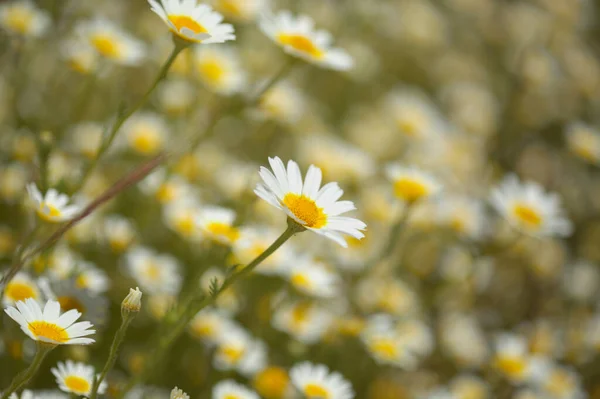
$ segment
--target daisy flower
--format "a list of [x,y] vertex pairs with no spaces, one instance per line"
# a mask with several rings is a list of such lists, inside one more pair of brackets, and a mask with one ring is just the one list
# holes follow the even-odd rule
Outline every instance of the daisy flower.
[[223,23],[223,16],[213,10],[210,6],[203,4],[198,4],[196,0],[152,0],[148,0],[151,6],[152,11],[156,13],[167,25],[173,34],[179,38],[192,43],[201,43],[205,44],[216,43],[222,43],[235,39],[234,29],[232,25]]
[[295,17],[288,11],[283,11],[276,15],[266,14],[261,18],[259,24],[262,31],[266,35],[277,44],[283,48],[285,52],[294,56],[323,67],[338,70],[347,70],[353,67],[353,60],[351,56],[342,49],[332,47],[332,37],[328,32],[321,30],[316,30],[314,26],[314,22],[310,17],[303,15]]
[[276,308],[272,320],[273,327],[279,330],[287,333],[299,341],[306,344],[313,344],[319,341],[324,335],[333,322],[333,315],[325,309],[307,301],[297,301],[290,304],[283,305]]
[[331,399],[354,399],[354,393],[351,384],[340,374],[336,372],[331,372],[326,365],[315,365],[309,362],[303,362],[292,367],[290,371],[290,375],[292,383],[298,391],[302,393],[307,399],[320,399],[324,398]]
[[139,64],[145,56],[146,51],[144,44],[124,31],[109,20],[101,18],[97,18],[93,20],[81,22],[76,26],[76,31],[80,39],[92,47],[99,55],[116,63],[129,66],[134,66]]
[[151,155],[156,153],[162,149],[168,136],[169,130],[168,126],[164,119],[159,115],[151,112],[142,112],[134,115],[123,125],[123,136],[130,149],[141,155]]
[[236,328],[229,330],[224,330],[222,335],[219,340],[213,360],[214,367],[219,370],[235,370],[244,375],[252,375],[265,367],[266,363],[267,350],[264,343],[254,338],[242,328]]
[[290,266],[287,271],[287,278],[294,288],[305,294],[317,297],[328,298],[335,296],[338,292],[339,277],[327,268],[323,263],[317,262],[309,258],[299,259],[294,261],[293,266]]
[[479,239],[484,235],[486,226],[486,218],[484,204],[476,199],[465,196],[452,196],[441,199],[438,210],[439,214],[440,222],[451,229],[460,236],[472,239]]
[[83,122],[73,126],[70,130],[69,145],[73,150],[91,160],[95,158],[103,140],[104,128],[100,123],[92,122]]
[[180,200],[187,200],[188,197],[192,197],[195,193],[194,188],[183,178],[179,175],[175,175],[167,176],[167,173],[165,169],[158,169],[140,182],[140,188],[145,194],[154,196],[160,203],[165,204]]
[[255,193],[265,201],[284,212],[299,225],[336,242],[345,248],[348,246],[342,234],[346,234],[359,239],[365,237],[362,232],[366,227],[365,223],[357,219],[339,215],[355,209],[354,204],[350,201],[338,201],[343,192],[336,183],[329,183],[319,189],[321,184],[322,174],[320,169],[312,165],[309,167],[304,183],[297,163],[290,160],[286,169],[280,158],[268,158],[273,172],[264,167],[259,170],[263,183],[258,183]]
[[101,294],[107,291],[110,285],[110,280],[106,272],[90,262],[83,261],[78,264],[78,271],[76,279],[76,286],[80,289],[84,289],[95,295]]
[[85,345],[95,342],[92,338],[83,338],[96,332],[91,330],[92,324],[88,322],[75,322],[82,314],[76,310],[70,310],[61,315],[59,302],[51,300],[46,303],[43,312],[40,306],[34,299],[29,298],[24,301],[18,301],[15,308],[11,306],[5,309],[5,312],[20,325],[22,331],[34,340],[59,345],[59,344],[72,345],[81,344]]
[[286,370],[280,367],[270,366],[259,372],[254,378],[253,386],[261,396],[267,399],[281,399],[286,397],[290,387],[290,380]]
[[[60,389],[64,392],[74,394],[78,396],[90,396],[93,385],[95,376],[95,371],[94,367],[86,364],[68,360],[65,362],[58,362],[57,367],[51,369],[52,374],[56,377],[56,381]],[[103,394],[107,387],[106,382],[102,382],[98,389],[98,393]]]
[[579,122],[572,122],[567,128],[565,135],[568,149],[574,154],[585,161],[592,164],[600,164],[600,134],[597,129],[592,126]]
[[36,207],[36,211],[39,217],[45,221],[53,223],[59,223],[70,219],[80,212],[81,207],[77,205],[67,205],[69,201],[69,197],[65,194],[61,194],[57,190],[50,188],[45,195],[42,195],[35,183],[29,183],[26,188],[29,196],[34,202]]
[[278,83],[261,96],[257,105],[257,109],[252,113],[259,119],[272,119],[284,124],[293,124],[299,121],[305,113],[307,107],[305,97],[299,89],[288,82],[284,81]]
[[211,345],[217,345],[225,332],[241,328],[232,320],[219,311],[208,309],[203,309],[194,316],[188,326],[189,331],[191,335],[201,340],[205,343]]
[[414,368],[417,364],[416,351],[409,345],[409,341],[404,338],[395,327],[391,319],[386,315],[376,315],[369,320],[367,326],[361,334],[361,339],[371,355],[378,364],[387,364],[403,368],[409,370]]
[[495,345],[496,353],[493,362],[495,368],[512,381],[517,383],[522,382],[530,376],[531,370],[531,358],[529,353],[526,339],[520,336],[508,333],[499,334],[495,339]]
[[253,391],[246,387],[232,380],[225,380],[218,383],[213,387],[212,394],[212,399],[260,399],[258,395]]
[[444,129],[444,120],[440,113],[427,96],[422,92],[416,89],[410,88],[400,88],[389,94],[385,101],[386,112],[390,115],[398,131],[405,137],[409,139],[421,139],[441,134]]
[[96,50],[89,44],[84,42],[80,39],[68,39],[60,44],[61,55],[71,69],[81,74],[86,75],[93,73],[97,70],[99,56]]
[[208,237],[224,245],[232,245],[240,236],[240,232],[233,224],[237,214],[232,210],[225,208],[214,206],[207,206],[200,210],[196,218],[196,224],[203,232]]
[[151,294],[178,294],[182,278],[179,271],[179,265],[176,259],[170,255],[158,254],[147,248],[141,247],[137,247],[129,250],[126,256],[127,264],[129,271],[133,277],[139,284],[143,290]]
[[441,189],[440,183],[430,174],[413,167],[405,167],[399,164],[395,163],[387,166],[385,171],[388,179],[392,181],[394,195],[408,205],[430,197],[438,193]]
[[564,212],[561,207],[559,197],[553,193],[546,193],[541,185],[534,182],[520,182],[515,175],[508,175],[498,187],[494,188],[491,194],[491,203],[496,209],[513,227],[522,232],[535,236],[569,236],[572,230],[571,222],[564,216]]
[[[241,230],[239,239],[235,241],[232,247],[232,252],[235,263],[246,265],[263,253],[277,238],[278,234],[276,230],[269,228],[260,226],[258,227],[248,227]],[[255,270],[258,274],[273,275],[286,273],[285,263],[292,259],[295,256],[289,244],[280,248],[260,264]]]
[[105,218],[103,225],[103,229],[102,233],[103,237],[110,246],[113,251],[118,253],[127,249],[134,241],[136,237],[136,233],[135,228],[130,220],[118,215],[110,215]]
[[186,197],[168,204],[163,209],[163,219],[166,225],[183,238],[193,241],[199,241],[203,237],[202,232],[196,224],[195,220],[201,208],[197,201],[191,197]]
[[20,271],[10,280],[4,289],[4,295],[2,299],[3,306],[15,305],[14,304],[19,301],[24,301],[28,298],[31,298],[35,300],[41,300],[41,295],[37,284],[27,273]]
[[50,15],[46,12],[37,8],[33,2],[28,0],[17,0],[0,5],[0,26],[5,30],[11,33],[31,37],[38,37],[44,34],[50,25],[51,21]]
[[212,0],[211,2],[215,9],[224,15],[226,18],[238,21],[243,21],[243,22],[251,20],[256,17],[259,13],[265,9],[269,0]]
[[181,390],[176,387],[171,391],[170,395],[170,399],[189,399],[190,397],[183,391]]
[[230,95],[241,92],[244,88],[246,81],[246,76],[241,64],[241,61],[237,52],[232,48],[224,46],[196,46],[193,51],[193,63],[197,78],[212,91],[224,95]]

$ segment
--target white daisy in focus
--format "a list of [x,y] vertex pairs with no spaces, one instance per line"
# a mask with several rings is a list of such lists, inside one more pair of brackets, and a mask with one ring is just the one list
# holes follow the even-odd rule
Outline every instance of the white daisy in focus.
[[[59,387],[62,391],[80,396],[84,396],[89,397],[94,383],[95,375],[95,371],[94,367],[83,363],[68,360],[64,363],[62,362],[58,362],[57,367],[51,369],[52,374],[56,377],[56,381]],[[102,394],[106,391],[107,383],[103,380],[98,389],[98,393]]]
[[312,165],[309,167],[304,183],[302,178],[298,164],[290,160],[286,169],[280,158],[268,158],[273,172],[264,167],[259,170],[263,183],[259,183],[255,190],[256,194],[270,204],[286,213],[289,217],[304,228],[326,237],[336,242],[342,246],[347,247],[343,234],[349,235],[360,240],[365,235],[360,231],[366,229],[366,224],[357,219],[338,215],[354,210],[356,206],[350,201],[338,201],[343,194],[337,183],[328,183],[320,189],[322,174],[320,169]]
[[176,259],[169,255],[155,253],[153,250],[143,247],[137,247],[129,250],[126,255],[127,266],[130,273],[137,282],[144,292],[151,294],[177,294],[181,286],[182,280],[179,270],[179,265]]
[[91,330],[92,324],[86,321],[74,323],[82,314],[76,310],[69,310],[61,315],[59,302],[51,300],[47,302],[43,310],[41,309],[39,304],[33,299],[29,298],[24,301],[20,301],[16,303],[16,307],[9,306],[4,310],[8,315],[20,325],[22,331],[35,341],[39,341],[56,345],[87,345],[96,341],[90,338],[85,338],[86,336],[94,334],[96,330]]
[[214,386],[212,392],[212,399],[260,399],[256,393],[245,386],[236,382],[233,380],[225,380],[221,381]]
[[338,275],[328,269],[325,264],[313,260],[307,257],[294,260],[287,270],[287,279],[296,290],[310,296],[325,298],[330,298],[335,296],[339,292],[338,288],[340,281]]
[[51,24],[51,16],[45,11],[37,8],[35,4],[29,0],[16,0],[0,5],[0,26],[5,30],[11,33],[29,37],[38,37],[44,34]]
[[3,306],[15,305],[14,304],[19,301],[24,301],[29,298],[39,301],[41,298],[41,294],[38,285],[27,273],[20,271],[10,280],[4,289],[4,295],[2,299]]
[[223,23],[223,16],[214,10],[208,5],[204,4],[200,4],[195,0],[148,0],[151,6],[152,11],[156,13],[167,25],[173,34],[179,38],[192,43],[201,43],[205,44],[216,43],[222,43],[235,39],[234,29],[232,25]]
[[405,167],[399,164],[395,163],[387,166],[385,171],[386,175],[393,185],[393,192],[395,197],[407,204],[413,204],[418,201],[431,197],[438,193],[442,188],[440,183],[430,174],[414,167]]
[[129,66],[134,66],[139,64],[144,59],[146,51],[144,44],[139,40],[133,37],[109,20],[102,18],[97,18],[92,20],[80,22],[76,27],[76,31],[78,35],[83,41],[91,46],[99,55],[116,63]]
[[196,220],[196,224],[206,236],[224,245],[231,245],[241,236],[238,228],[233,225],[237,214],[232,210],[225,208],[214,206],[204,206],[198,213]]
[[263,11],[265,10],[269,0],[212,0],[211,2],[217,11],[223,14],[227,18],[236,21],[245,22],[253,19]]
[[45,195],[42,195],[35,183],[29,183],[26,188],[30,199],[34,201],[37,214],[42,219],[47,222],[56,223],[63,222],[72,218],[80,212],[82,208],[77,205],[68,205],[69,201],[69,197],[65,194],[61,194],[56,190],[52,188],[47,191]]
[[331,399],[354,399],[354,392],[350,383],[340,374],[336,372],[331,372],[326,365],[315,365],[309,362],[303,362],[292,367],[290,371],[291,380],[296,389],[308,399],[320,399],[324,398]]
[[181,390],[176,387],[171,391],[170,395],[170,399],[190,399],[189,395],[188,395],[183,391]]
[[577,156],[587,162],[593,164],[600,164],[600,132],[595,127],[579,122],[574,122],[569,124],[566,130],[565,135],[568,149]]
[[348,53],[341,49],[332,47],[332,36],[327,32],[323,30],[316,30],[314,26],[314,22],[310,17],[303,15],[296,17],[289,11],[281,11],[278,15],[266,14],[262,16],[259,24],[262,31],[266,35],[277,44],[283,48],[285,52],[309,62],[323,67],[338,70],[347,70],[353,67],[354,62],[352,58]]
[[244,89],[246,81],[246,75],[244,70],[238,53],[234,48],[223,46],[198,46],[193,49],[193,63],[197,78],[210,90],[223,95],[232,95],[240,92]]
[[496,209],[513,227],[522,232],[535,236],[569,236],[572,231],[572,224],[565,216],[557,194],[545,192],[542,186],[534,182],[520,182],[515,175],[509,175],[491,192],[491,203]]

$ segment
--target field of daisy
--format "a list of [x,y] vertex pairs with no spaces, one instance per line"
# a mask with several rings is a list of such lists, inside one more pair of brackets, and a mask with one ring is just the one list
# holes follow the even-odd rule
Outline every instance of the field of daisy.
[[600,399],[600,1],[583,0],[1,0],[0,5],[0,341],[0,399],[98,398],[134,399]]

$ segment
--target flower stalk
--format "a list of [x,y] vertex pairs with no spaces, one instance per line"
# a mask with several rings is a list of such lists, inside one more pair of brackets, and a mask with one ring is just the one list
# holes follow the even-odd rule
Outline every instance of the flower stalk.
[[56,347],[56,345],[37,341],[37,352],[32,362],[27,369],[24,370],[15,376],[10,385],[3,393],[1,399],[8,399],[12,393],[17,391],[26,386],[38,371],[43,361],[50,351]]

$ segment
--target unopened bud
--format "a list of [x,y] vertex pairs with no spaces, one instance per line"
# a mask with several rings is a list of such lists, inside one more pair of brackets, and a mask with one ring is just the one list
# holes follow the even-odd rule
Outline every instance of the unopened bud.
[[171,391],[170,398],[171,399],[189,399],[189,395],[188,395],[181,390],[176,387]]
[[141,303],[142,293],[137,287],[134,289],[130,289],[129,294],[125,298],[122,303],[121,308],[122,314],[125,315],[129,313],[135,313],[139,312],[141,308]]

